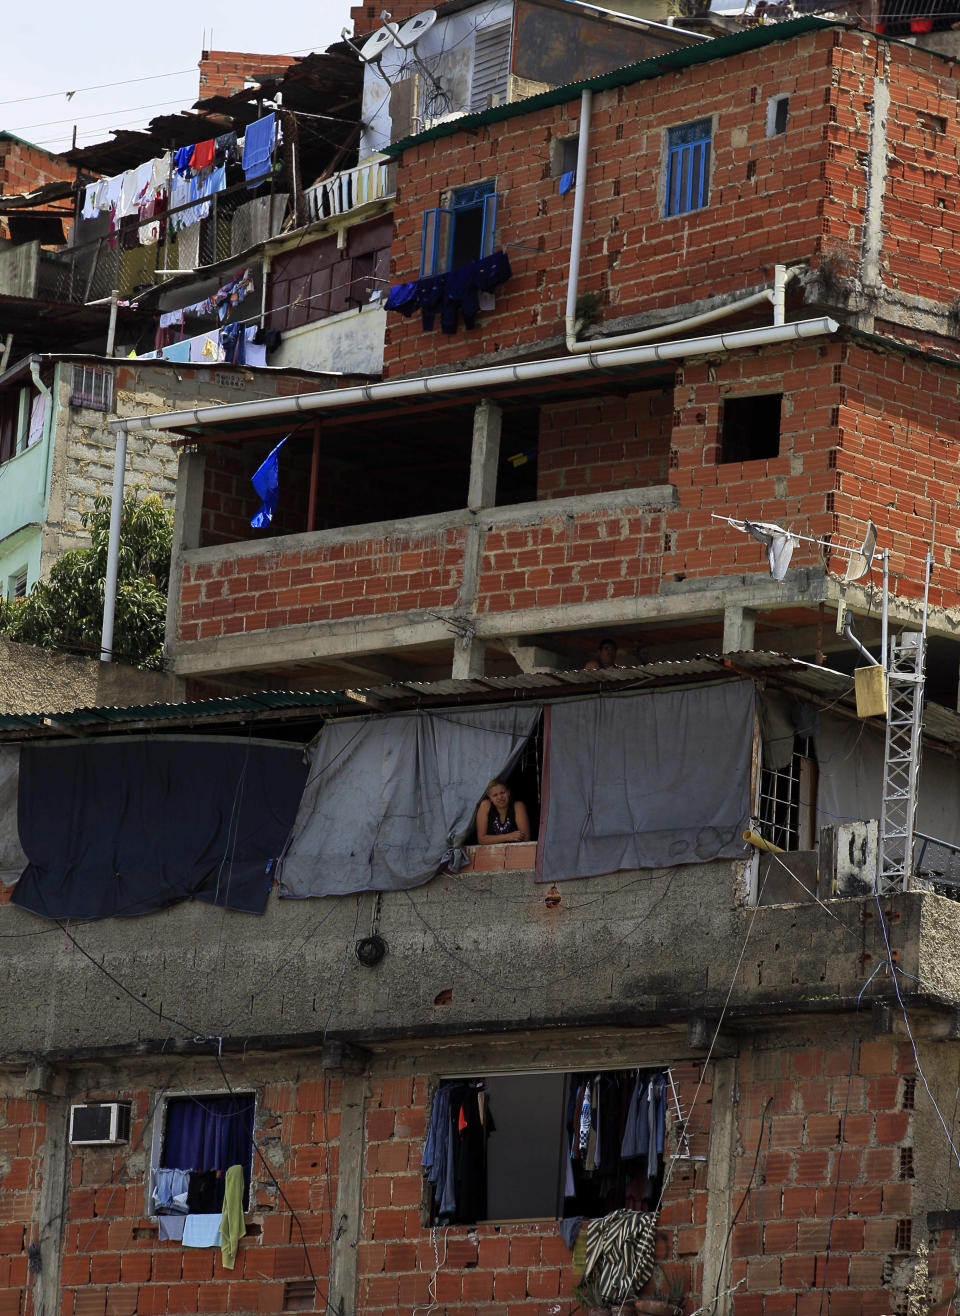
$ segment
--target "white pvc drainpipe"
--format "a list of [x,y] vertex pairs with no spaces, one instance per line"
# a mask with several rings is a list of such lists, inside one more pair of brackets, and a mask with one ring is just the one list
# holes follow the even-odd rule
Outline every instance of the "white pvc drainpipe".
[[584,355],[533,361],[277,398],[114,420],[108,426],[119,431],[115,466],[101,658],[109,662],[116,588],[115,550],[119,545],[119,525],[123,494],[123,472],[128,431],[162,431],[302,413],[338,410],[358,404],[437,396],[539,380],[581,375],[593,372],[779,344],[835,333],[840,324],[829,316],[702,337],[612,350],[593,351]]
[[127,425],[121,422],[118,430],[112,495],[101,643],[101,662],[113,661],[113,635],[117,587],[121,518],[124,490],[124,476],[127,442]]

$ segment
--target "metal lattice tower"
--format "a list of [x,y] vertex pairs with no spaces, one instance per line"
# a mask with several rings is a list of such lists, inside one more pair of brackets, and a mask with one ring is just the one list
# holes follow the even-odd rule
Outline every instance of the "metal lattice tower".
[[882,891],[903,887],[911,871],[917,791],[920,764],[923,690],[925,663],[925,634],[921,632],[906,632],[891,639],[887,680],[887,711],[882,804],[880,826],[878,890]]

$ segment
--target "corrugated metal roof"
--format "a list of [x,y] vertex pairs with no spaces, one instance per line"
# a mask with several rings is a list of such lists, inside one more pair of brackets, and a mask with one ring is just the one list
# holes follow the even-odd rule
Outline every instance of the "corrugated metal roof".
[[[154,703],[130,707],[110,706],[79,709],[66,713],[0,714],[0,741],[94,735],[175,726],[242,724],[281,719],[315,721],[321,717],[356,716],[364,712],[389,713],[419,707],[500,702],[507,698],[555,700],[603,690],[608,693],[745,676],[772,682],[849,713],[856,711],[853,676],[776,653],[750,651],[595,670],[560,671],[425,682],[398,682],[374,687],[308,691],[276,690],[178,703]],[[960,750],[960,713],[928,701],[923,712],[925,737]]]
[[806,16],[784,22],[764,24],[735,33],[671,51],[586,79],[560,86],[543,93],[483,111],[467,114],[381,148],[384,155],[399,156],[410,147],[462,131],[472,132],[481,127],[575,99],[586,88],[597,91],[631,84],[712,60],[739,56],[756,49],[825,28],[845,25],[815,17]]

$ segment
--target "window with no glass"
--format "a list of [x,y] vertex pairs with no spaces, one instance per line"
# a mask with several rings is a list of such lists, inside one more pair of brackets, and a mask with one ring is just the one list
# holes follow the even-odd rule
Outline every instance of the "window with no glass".
[[421,276],[428,276],[452,270],[492,254],[494,249],[497,203],[494,180],[487,180],[481,183],[453,190],[446,205],[425,212],[422,238],[421,261]]
[[667,143],[667,175],[665,213],[667,217],[686,213],[706,206],[708,202],[712,131],[712,119],[706,118],[695,122],[669,129]]
[[442,1081],[435,1093],[423,1161],[428,1183],[430,1223],[555,1219],[574,1216],[599,1217],[619,1207],[647,1209],[658,1202],[663,1179],[668,1074],[658,1068],[592,1072],[519,1074]]
[[[191,1214],[211,1214],[222,1211],[226,1171],[233,1165],[241,1165],[244,1178],[244,1209],[248,1207],[253,1148],[254,1094],[237,1092],[225,1095],[201,1093],[170,1098],[164,1103],[160,1125],[161,1131],[151,1174],[151,1211],[162,1217],[184,1217]],[[162,1237],[180,1236],[168,1230]]]
[[780,450],[781,393],[741,397],[727,397],[722,404],[719,462],[723,463],[740,462],[776,457]]

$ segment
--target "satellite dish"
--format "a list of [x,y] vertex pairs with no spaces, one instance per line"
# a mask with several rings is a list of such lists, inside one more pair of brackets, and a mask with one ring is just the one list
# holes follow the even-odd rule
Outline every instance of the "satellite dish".
[[400,27],[396,39],[399,45],[404,49],[409,49],[436,23],[438,15],[435,9],[428,9],[410,19]]
[[386,47],[394,43],[395,39],[394,33],[385,28],[381,27],[370,36],[358,52],[360,58],[365,64],[379,61]]

